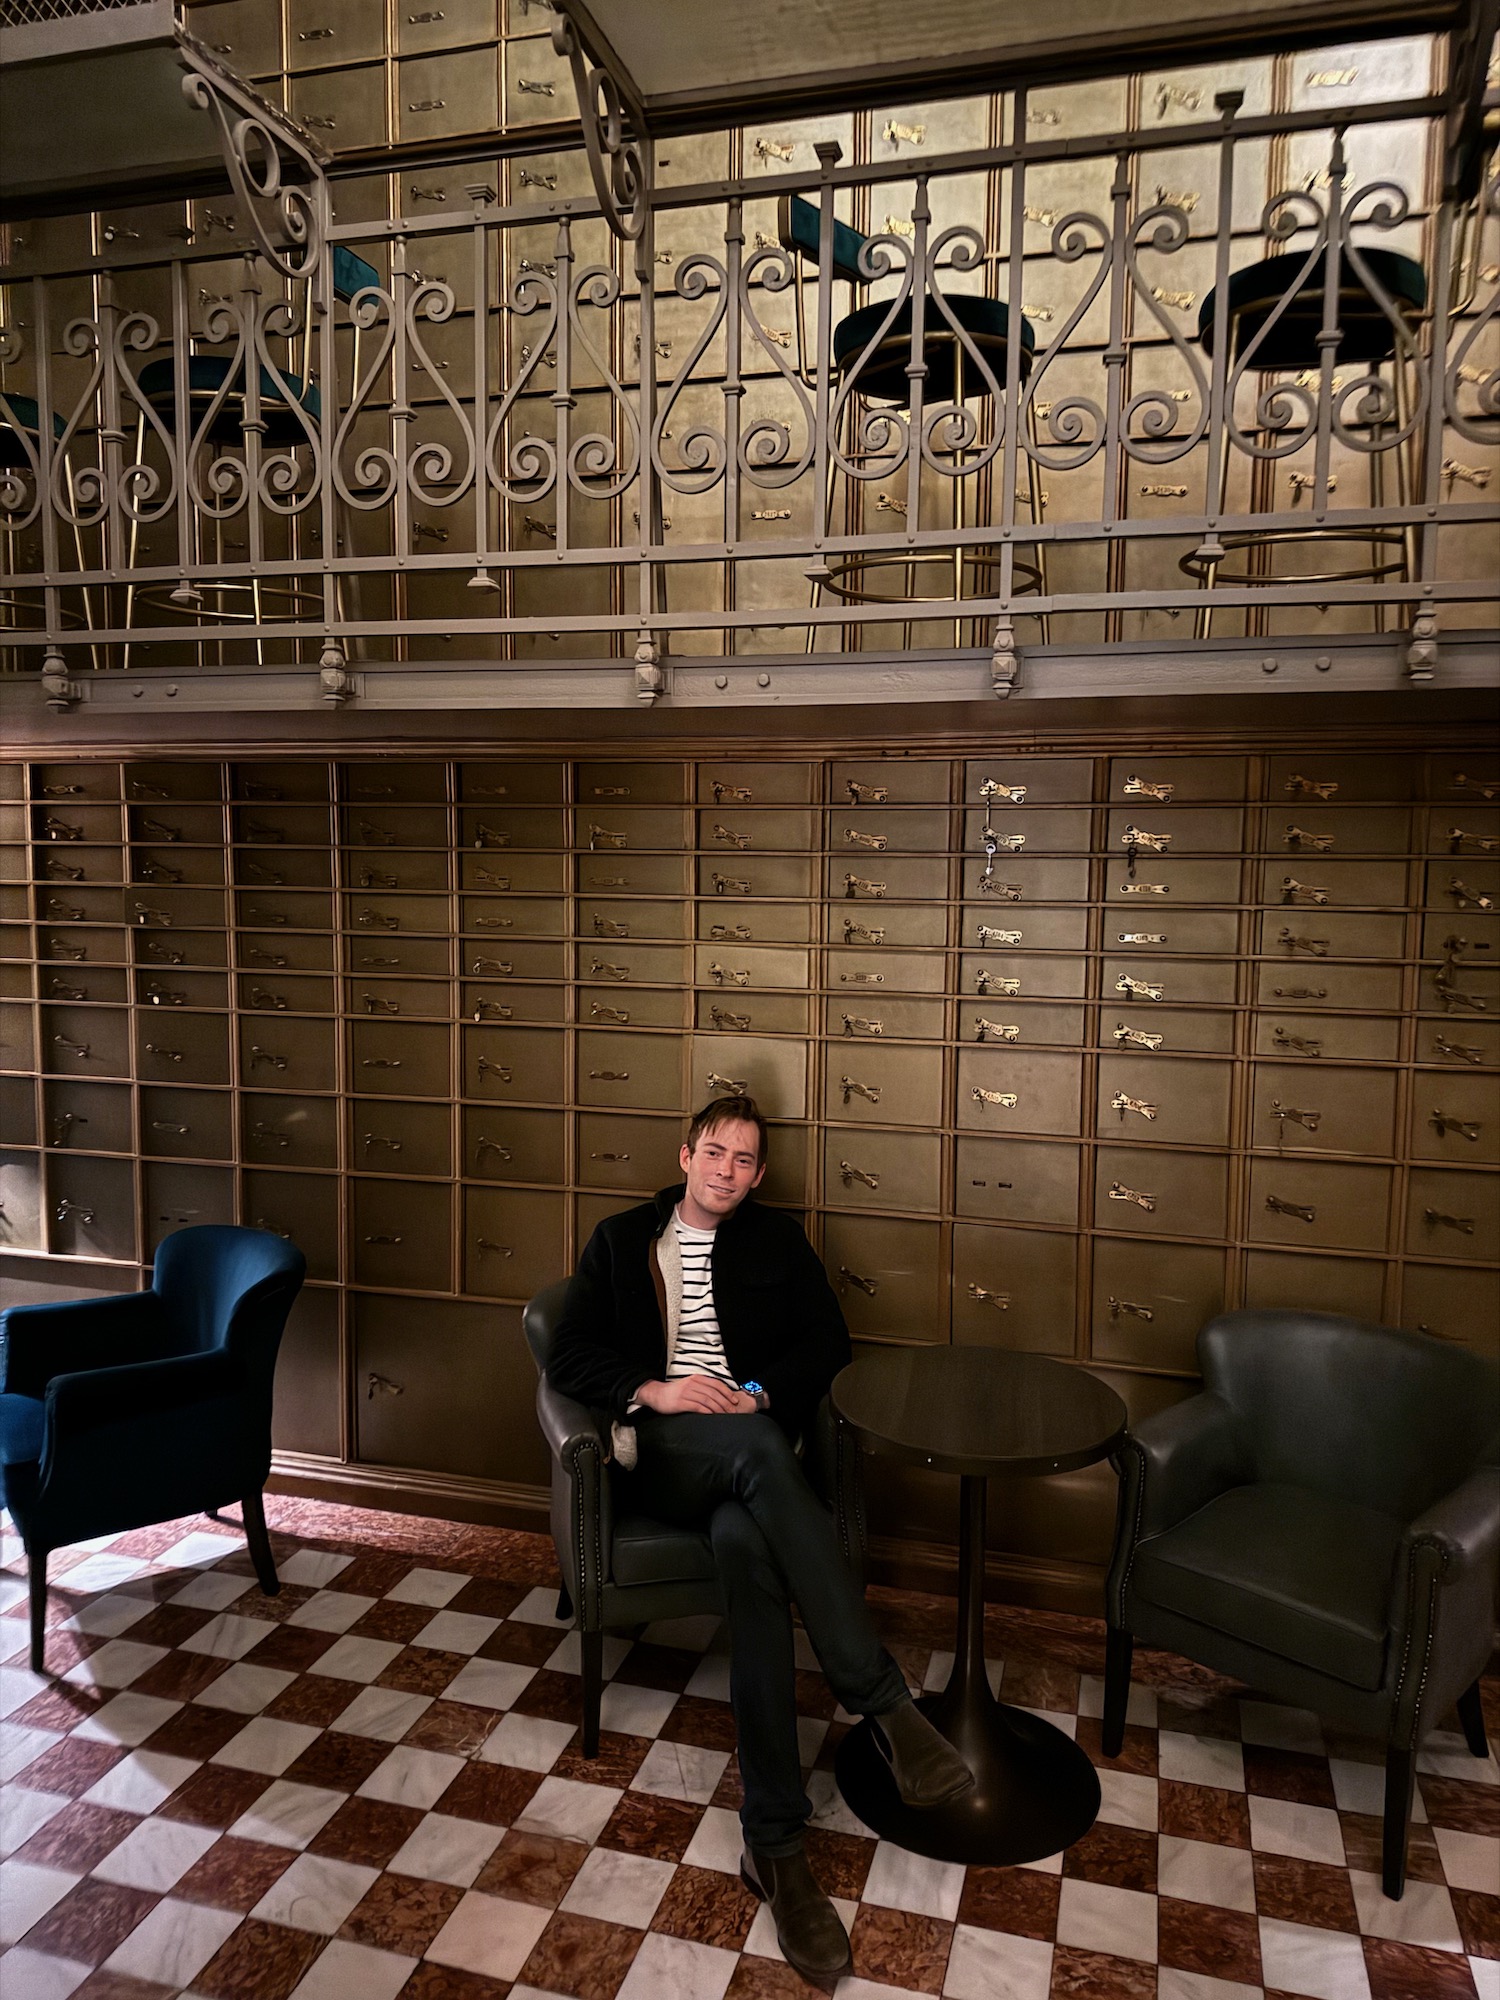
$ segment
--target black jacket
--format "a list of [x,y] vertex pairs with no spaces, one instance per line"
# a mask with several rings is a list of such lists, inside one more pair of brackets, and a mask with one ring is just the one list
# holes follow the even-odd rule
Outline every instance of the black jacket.
[[[728,1363],[737,1381],[757,1380],[770,1395],[770,1412],[793,1440],[803,1433],[836,1374],[852,1359],[847,1327],[822,1265],[796,1220],[751,1198],[717,1225],[711,1258],[715,1306]],[[642,1382],[666,1377],[666,1331],[649,1252],[686,1190],[680,1185],[599,1223],[583,1253],[552,1342],[546,1376],[559,1392],[624,1421],[629,1400]]]

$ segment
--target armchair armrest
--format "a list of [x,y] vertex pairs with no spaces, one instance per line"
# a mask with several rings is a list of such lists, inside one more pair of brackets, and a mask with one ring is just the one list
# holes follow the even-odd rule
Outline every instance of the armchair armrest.
[[606,1468],[607,1450],[594,1417],[585,1406],[555,1389],[544,1374],[539,1379],[536,1404],[539,1423],[554,1460],[551,1521],[564,1581],[584,1629],[600,1624],[602,1587],[608,1576],[613,1533],[612,1496]]
[[158,1359],[169,1341],[170,1323],[154,1290],[35,1306],[13,1307],[0,1315],[0,1391],[42,1397],[54,1376]]
[[1230,1407],[1219,1397],[1205,1391],[1149,1418],[1123,1440],[1114,1458],[1120,1481],[1116,1537],[1106,1590],[1111,1623],[1125,1626],[1125,1596],[1138,1542],[1176,1525],[1223,1492],[1249,1476]]
[[1391,1626],[1395,1678],[1391,1740],[1408,1746],[1416,1742],[1423,1728],[1476,1679],[1488,1657],[1492,1640],[1497,1573],[1500,1569],[1500,1466],[1479,1468],[1410,1523],[1393,1567]]
[[239,1376],[231,1356],[221,1349],[207,1352],[69,1372],[53,1377],[46,1390],[48,1436],[75,1436],[81,1432],[166,1414],[232,1392]]

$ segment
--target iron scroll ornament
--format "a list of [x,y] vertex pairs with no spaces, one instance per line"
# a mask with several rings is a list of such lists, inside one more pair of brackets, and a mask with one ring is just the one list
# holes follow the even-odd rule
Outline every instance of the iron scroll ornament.
[[626,133],[626,109],[617,80],[602,65],[590,66],[572,22],[559,10],[551,28],[552,49],[570,63],[591,177],[605,218],[612,232],[624,241],[635,242],[642,238],[650,211],[650,142]]

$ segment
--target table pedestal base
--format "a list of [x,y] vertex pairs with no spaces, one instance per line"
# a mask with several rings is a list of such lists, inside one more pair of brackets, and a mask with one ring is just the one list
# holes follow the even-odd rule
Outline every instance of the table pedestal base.
[[964,1476],[959,1558],[960,1628],[952,1675],[942,1692],[921,1697],[918,1706],[967,1761],[977,1778],[974,1787],[948,1805],[921,1810],[905,1806],[867,1719],[848,1732],[836,1753],[835,1770],[840,1792],[855,1814],[879,1836],[930,1858],[994,1865],[1015,1864],[1049,1857],[1081,1838],[1095,1822],[1102,1798],[1098,1776],[1088,1756],[1063,1732],[1022,1709],[997,1702],[989,1686],[983,1655],[983,1617],[986,1480]]

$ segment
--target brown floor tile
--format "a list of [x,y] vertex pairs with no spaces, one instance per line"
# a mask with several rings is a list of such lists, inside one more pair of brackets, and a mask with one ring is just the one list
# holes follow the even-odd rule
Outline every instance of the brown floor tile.
[[12,1782],[22,1787],[76,1798],[86,1791],[128,1753],[120,1745],[69,1737],[52,1745],[16,1775]]
[[1466,1952],[1477,1957],[1500,1959],[1500,1896],[1454,1890],[1451,1897]]
[[390,1754],[390,1745],[383,1741],[326,1728],[284,1772],[286,1781],[354,1793]]
[[1069,1848],[1063,1858],[1063,1875],[1154,1894],[1156,1890],[1157,1836],[1153,1833],[1097,1821],[1084,1836]]
[[1244,1767],[1247,1793],[1333,1809],[1337,1805],[1327,1758],[1309,1756],[1247,1743],[1243,1749]]
[[473,1762],[458,1773],[432,1810],[492,1825],[510,1827],[525,1809],[542,1782],[542,1774],[504,1765]]
[[521,1621],[503,1623],[477,1650],[477,1657],[539,1667],[556,1649],[559,1636],[555,1628],[540,1626]]
[[828,1988],[826,1984],[816,1984],[805,1979],[790,1966],[780,1960],[741,1956],[723,2000],[827,2000]]
[[173,1985],[139,1979],[127,1974],[101,1967],[89,1975],[73,1992],[70,2000],[173,2000],[179,1989]]
[[684,1694],[680,1697],[658,1733],[660,1740],[689,1744],[709,1749],[734,1750],[737,1739],[733,1714],[728,1704]]
[[56,1814],[15,1853],[16,1861],[86,1874],[141,1822],[136,1815],[75,1801]]
[[549,1535],[520,1531],[474,1528],[462,1531],[449,1554],[451,1566],[469,1571],[477,1576],[496,1577],[508,1582],[524,1581],[527,1589],[543,1585],[555,1593],[560,1583],[555,1551]]
[[184,1605],[161,1604],[130,1628],[127,1636],[133,1642],[170,1647],[180,1646],[202,1628],[214,1614],[202,1609]]
[[[390,1640],[406,1645],[430,1622],[434,1614],[431,1605],[411,1604],[399,1600],[380,1599],[354,1623],[350,1630],[357,1635]],[[336,1579],[333,1587],[338,1588],[340,1580]]]
[[855,1976],[917,1992],[940,1994],[955,1927],[951,1922],[875,1905],[860,1905],[850,1933]]
[[553,1766],[551,1775],[584,1782],[623,1788],[629,1785],[651,1748],[651,1738],[600,1730],[599,1755],[591,1760],[581,1756],[581,1730],[576,1732]]
[[268,1626],[266,1636],[258,1641],[247,1657],[250,1663],[300,1673],[307,1673],[335,1642],[339,1635],[282,1624]]
[[267,1705],[264,1714],[272,1719],[301,1722],[325,1729],[349,1706],[357,1691],[352,1683],[308,1672],[300,1675]]
[[759,1899],[743,1885],[738,1876],[685,1864],[677,1868],[649,1928],[723,1949],[741,1951],[759,1905]]
[[[1215,1693],[1204,1693],[1175,1687],[1171,1692],[1159,1692],[1157,1708],[1157,1727],[1163,1730],[1214,1737],[1225,1740],[1240,1740],[1240,1716],[1237,1698]],[[1135,1677],[1140,1677],[1138,1665]]]
[[804,1846],[809,1864],[821,1888],[830,1896],[857,1902],[861,1897],[874,1856],[875,1840],[830,1830],[809,1827],[804,1835]]
[[408,1745],[469,1758],[477,1754],[499,1721],[497,1711],[469,1704],[438,1699],[415,1720],[402,1739]]
[[533,1587],[528,1583],[503,1582],[484,1577],[472,1577],[448,1603],[447,1609],[474,1615],[507,1619]]
[[[1379,1875],[1382,1871],[1383,1823],[1379,1817],[1342,1812],[1339,1816],[1343,1835],[1346,1863],[1351,1870]],[[1442,1883],[1446,1881],[1437,1847],[1430,1825],[1414,1822],[1409,1825],[1407,1849],[1407,1875],[1410,1880]]]
[[396,2000],[505,2000],[511,1989],[511,1982],[497,1980],[424,1961],[418,1966],[401,1990]]
[[619,1683],[681,1693],[702,1662],[702,1655],[698,1652],[638,1640],[631,1648],[612,1678]]
[[1157,1967],[1138,1961],[1059,1945],[1055,1950],[1050,1990],[1051,2000],[1154,2000],[1157,1992]]
[[1248,1800],[1244,1794],[1215,1787],[1190,1785],[1162,1779],[1158,1792],[1159,1827],[1161,1833],[1218,1844],[1247,1848],[1251,1845]]
[[350,1594],[383,1596],[405,1578],[417,1565],[411,1556],[371,1549],[356,1554],[351,1565],[339,1574],[332,1587]]
[[423,1816],[420,1809],[376,1799],[352,1797],[339,1807],[309,1843],[312,1851],[337,1859],[368,1866],[384,1867],[405,1843]]
[[727,1811],[738,1812],[743,1804],[743,1786],[736,1756],[732,1756],[723,1772],[710,1802],[713,1806]]
[[477,1890],[555,1909],[591,1850],[584,1844],[549,1835],[512,1829],[506,1833],[474,1884]]
[[139,1560],[148,1561],[180,1541],[195,1525],[190,1521],[175,1521],[132,1530],[119,1537],[111,1546],[111,1553],[134,1557]]
[[224,1672],[228,1663],[221,1657],[177,1652],[171,1652],[132,1683],[131,1691],[186,1702],[191,1701]]
[[1257,1920],[1253,1915],[1164,1897],[1158,1899],[1158,1955],[1160,1964],[1219,1979],[1259,1986],[1262,1978]]
[[618,1804],[595,1844],[665,1860],[680,1861],[700,1822],[703,1809],[696,1805],[650,1794],[627,1792]]
[[[103,1635],[91,1636],[56,1626],[46,1634],[43,1649],[44,1671],[51,1677],[59,1679],[107,1642]],[[16,1621],[15,1628],[18,1647],[9,1657],[9,1664],[27,1665],[27,1637],[20,1621]],[[71,1616],[74,1607],[70,1604],[63,1612],[64,1617]]]
[[1100,1718],[1079,1716],[1075,1739],[1097,1767],[1153,1777],[1158,1775],[1158,1734],[1156,1730],[1127,1724],[1119,1757],[1105,1758],[1102,1749],[1102,1724]]
[[1459,1954],[1385,1940],[1365,1938],[1363,1944],[1372,2000],[1475,2000],[1476,1988],[1470,1967]]
[[345,1921],[338,1936],[415,1959],[422,1956],[465,1892],[458,1887],[413,1877],[382,1874]]
[[210,2000],[286,2000],[327,1943],[321,1935],[247,1918],[194,1979],[193,1992]]
[[44,1729],[67,1733],[100,1708],[112,1695],[113,1691],[75,1687],[65,1682],[41,1690],[7,1718],[10,1723],[22,1727]]
[[467,1662],[467,1656],[440,1650],[407,1646],[377,1677],[375,1684],[405,1692],[441,1696]]
[[839,1704],[835,1695],[821,1671],[798,1669],[794,1675],[794,1696],[797,1713],[814,1719],[831,1720]]
[[247,1718],[239,1713],[189,1703],[162,1724],[142,1746],[144,1751],[188,1758],[200,1763],[206,1762],[245,1725]]
[[642,1943],[641,1931],[582,1915],[558,1911],[551,1917],[521,1971],[518,1983],[585,2000],[612,2000]]
[[1470,1781],[1423,1776],[1417,1779],[1432,1825],[1500,1837],[1500,1788],[1476,1784]]
[[1253,1857],[1257,1912],[1264,1917],[1357,1934],[1359,1926],[1347,1870],[1320,1863],[1257,1852]]
[[581,1719],[581,1680],[576,1676],[543,1669],[536,1673],[512,1706],[516,1712],[541,1718],[578,1724]]
[[96,1966],[106,1959],[162,1899],[157,1893],[86,1878],[67,1892],[25,1935],[23,1941],[30,1950]]
[[1050,1942],[1055,1939],[1061,1877],[1021,1867],[972,1866],[967,1869],[958,1912],[958,1922]]
[[226,1835],[209,1848],[170,1891],[174,1898],[228,1910],[249,1911],[296,1859],[296,1850]]
[[158,1809],[161,1816],[205,1826],[226,1828],[239,1818],[269,1787],[273,1780],[262,1774],[209,1764],[196,1772]]
[[1009,1656],[1005,1658],[1001,1684],[1002,1699],[1007,1703],[1057,1712],[1077,1713],[1079,1693],[1079,1675],[1077,1671],[1045,1660]]

